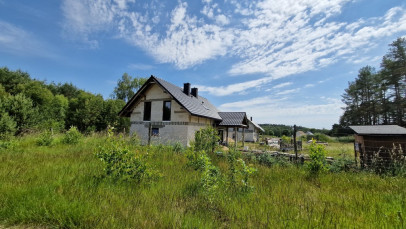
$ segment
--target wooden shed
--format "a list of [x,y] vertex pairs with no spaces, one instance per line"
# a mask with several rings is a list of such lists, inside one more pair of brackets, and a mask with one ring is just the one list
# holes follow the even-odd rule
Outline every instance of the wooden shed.
[[406,155],[406,129],[397,125],[371,125],[367,126],[349,126],[355,132],[354,136],[355,140],[354,145],[356,159],[359,156],[361,167],[369,166],[373,165],[388,166],[395,160],[404,159]]

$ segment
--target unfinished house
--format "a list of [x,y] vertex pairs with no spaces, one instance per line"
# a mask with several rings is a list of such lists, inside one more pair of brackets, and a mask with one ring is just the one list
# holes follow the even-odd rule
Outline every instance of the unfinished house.
[[190,88],[190,83],[185,83],[183,89],[157,77],[151,76],[147,81],[127,103],[119,113],[120,116],[126,117],[130,117],[131,126],[130,129],[130,134],[137,134],[143,144],[148,144],[152,143],[159,144],[168,144],[178,142],[184,145],[189,145],[190,141],[194,140],[194,136],[195,132],[208,125],[213,126],[218,122],[222,120],[218,113],[218,111],[206,98],[199,96],[197,88]]
[[199,96],[197,88],[191,88],[190,83],[185,83],[183,88],[178,87],[162,79],[152,76],[147,81],[127,103],[118,114],[123,117],[130,117],[131,126],[130,129],[130,134],[135,134],[139,137],[143,144],[168,144],[178,142],[184,145],[189,145],[194,140],[195,132],[207,126],[212,126],[217,128],[222,142],[226,144],[231,134],[230,131],[234,131],[234,135],[237,141],[244,141],[246,137],[248,141],[257,140],[257,131],[259,126],[251,122],[247,118],[245,112],[219,112],[206,98]]

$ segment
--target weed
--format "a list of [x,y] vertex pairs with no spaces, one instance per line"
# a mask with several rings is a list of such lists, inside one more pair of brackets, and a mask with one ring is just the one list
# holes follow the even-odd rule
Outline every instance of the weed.
[[316,175],[328,169],[326,159],[326,153],[325,146],[320,144],[316,144],[316,140],[312,140],[312,142],[309,148],[309,156],[311,160],[311,161],[307,163],[307,167],[312,175]]
[[82,135],[78,130],[76,127],[72,126],[70,128],[65,134],[62,140],[63,143],[72,145],[77,144],[78,144],[82,137]]
[[143,159],[141,155],[137,155],[124,145],[120,140],[116,140],[112,138],[109,138],[106,144],[98,148],[95,154],[97,158],[98,158],[103,162],[105,166],[104,170],[107,176],[113,177],[115,179],[127,181],[131,180],[139,183],[142,181],[149,182],[157,179],[161,176],[156,170],[151,169]]
[[47,131],[42,132],[36,140],[36,144],[39,146],[49,146],[53,143],[54,139],[51,131],[45,130]]
[[208,127],[201,129],[195,133],[195,137],[194,148],[198,151],[203,150],[206,152],[214,152],[216,148],[220,139],[218,135],[217,130],[210,126],[206,126]]

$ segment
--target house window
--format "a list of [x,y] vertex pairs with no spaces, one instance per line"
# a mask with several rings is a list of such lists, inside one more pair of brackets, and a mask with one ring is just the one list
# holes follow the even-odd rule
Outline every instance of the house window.
[[164,101],[163,104],[163,119],[161,120],[166,121],[170,121],[171,117],[171,101]]
[[151,119],[151,102],[144,102],[144,119],[142,120],[146,121],[150,121]]
[[155,136],[158,137],[159,135],[159,128],[152,128],[151,132],[151,136]]

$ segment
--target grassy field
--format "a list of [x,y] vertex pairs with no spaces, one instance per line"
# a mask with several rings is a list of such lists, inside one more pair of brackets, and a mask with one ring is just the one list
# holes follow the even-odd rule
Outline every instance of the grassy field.
[[[267,167],[259,164],[252,165],[258,170],[252,178],[253,191],[248,193],[237,193],[222,188],[211,202],[206,199],[199,186],[200,173],[187,166],[187,159],[183,153],[176,153],[173,148],[164,146],[146,147],[136,146],[132,148],[139,154],[148,154],[148,164],[163,174],[160,179],[148,185],[114,180],[105,177],[102,163],[94,156],[95,148],[105,142],[105,137],[87,137],[75,146],[58,143],[51,146],[36,146],[34,136],[17,139],[11,146],[0,148],[0,225],[6,226],[19,225],[31,225],[43,227],[74,228],[270,228],[406,228],[406,177],[385,177],[363,172],[331,173],[327,172],[317,177],[310,176],[304,168],[291,165]],[[227,173],[227,164],[225,158],[211,155],[213,163],[220,168],[222,173]],[[343,152],[340,146],[331,146],[331,155],[337,155]],[[350,147],[345,145],[343,151]]]

